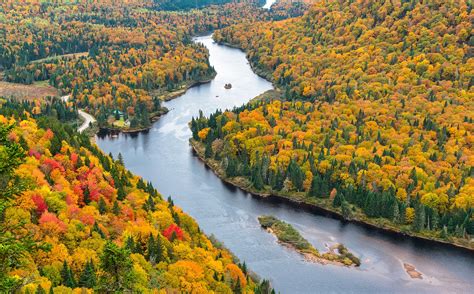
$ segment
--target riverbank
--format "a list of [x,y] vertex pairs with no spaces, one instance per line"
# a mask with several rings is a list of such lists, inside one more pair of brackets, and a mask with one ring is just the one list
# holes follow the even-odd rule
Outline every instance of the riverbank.
[[154,112],[150,114],[150,125],[145,127],[125,128],[116,127],[112,126],[100,127],[100,131],[102,131],[114,133],[137,133],[149,130],[152,126],[154,122],[158,121],[161,117],[169,112],[169,111],[166,107],[162,107],[159,111]]
[[273,82],[273,75],[271,71],[265,70],[259,67],[257,63],[252,62],[249,58],[248,53],[243,49],[237,45],[226,42],[220,41],[216,41],[213,37],[213,39],[217,44],[240,50],[241,51],[246,54],[246,57],[247,61],[251,68],[254,73],[260,77],[263,78],[272,83],[273,87],[278,90],[278,89],[277,85]]
[[[177,90],[172,91],[156,92],[151,92],[154,96],[158,97],[162,101],[170,101],[179,97],[183,95],[190,89],[197,86],[211,82],[217,74],[215,71],[212,75],[208,76],[201,80],[189,82],[184,84]],[[106,132],[119,133],[119,132],[131,134],[147,131],[152,128],[153,124],[159,120],[163,115],[167,114],[170,110],[163,106],[160,110],[150,114],[150,125],[145,127],[144,126],[140,127],[131,128],[129,127],[125,128],[110,126],[102,127],[99,129]]]
[[446,246],[458,248],[466,251],[472,254],[474,253],[474,242],[464,239],[450,237],[450,240],[445,240],[421,233],[416,233],[408,230],[408,226],[401,227],[397,227],[387,220],[382,218],[374,219],[369,218],[359,210],[354,213],[350,219],[345,219],[341,210],[332,206],[331,202],[326,199],[314,198],[308,199],[304,193],[285,193],[273,191],[259,191],[254,189],[250,181],[243,177],[239,177],[229,178],[225,175],[225,171],[220,167],[220,162],[210,158],[205,158],[204,154],[205,148],[203,144],[191,139],[190,144],[193,149],[195,154],[223,181],[257,197],[281,200],[298,208],[302,208],[309,211],[323,214],[340,220],[352,222],[368,228],[374,229],[397,236],[408,237],[422,241],[433,242]]
[[164,92],[156,91],[152,91],[151,94],[156,96],[162,101],[166,101],[164,102],[170,101],[179,97],[185,94],[190,88],[211,82],[215,77],[218,74],[214,71],[211,75],[205,77],[204,76],[202,80],[192,81],[185,83],[177,89],[172,91],[162,91]]

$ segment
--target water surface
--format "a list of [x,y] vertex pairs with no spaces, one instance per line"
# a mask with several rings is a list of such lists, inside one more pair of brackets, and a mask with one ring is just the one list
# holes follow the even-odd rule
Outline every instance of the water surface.
[[[194,155],[188,143],[191,133],[187,124],[201,110],[206,114],[214,112],[217,108],[224,109],[242,105],[252,98],[272,88],[271,83],[255,75],[248,64],[244,53],[239,50],[215,44],[209,35],[195,40],[202,43],[210,50],[210,61],[217,71],[217,76],[212,82],[192,88],[184,95],[165,104],[171,111],[155,123],[150,131],[133,136],[121,134],[117,137],[97,138],[97,143],[104,152],[116,155],[121,151],[127,168],[151,181],[166,198],[170,194],[177,205],[196,219],[205,233],[214,235],[260,276],[270,279],[274,287],[282,293],[469,293],[474,291],[474,258],[471,254],[437,245],[396,237],[298,209],[286,204],[260,199],[225,184]],[[306,262],[299,254],[277,243],[275,237],[260,228],[257,217],[263,214],[271,214],[291,224],[318,249],[325,250],[325,246],[341,242],[362,259],[362,266],[357,269]],[[403,262],[413,264],[423,275],[423,280],[412,280],[403,269]],[[224,89],[226,82],[234,86],[229,90]]]

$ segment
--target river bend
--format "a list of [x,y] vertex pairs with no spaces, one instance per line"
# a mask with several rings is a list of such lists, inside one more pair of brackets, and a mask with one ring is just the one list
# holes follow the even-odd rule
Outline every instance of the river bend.
[[[150,131],[134,135],[126,134],[98,137],[96,142],[104,152],[115,154],[122,153],[127,168],[153,183],[166,198],[170,194],[175,202],[198,221],[201,227],[208,235],[213,234],[253,270],[261,276],[270,279],[276,290],[285,293],[467,293],[474,290],[474,255],[462,251],[430,243],[399,238],[355,225],[305,211],[286,204],[257,198],[225,184],[194,155],[188,143],[191,134],[187,123],[201,110],[207,115],[218,109],[224,109],[242,105],[254,97],[272,88],[272,84],[253,73],[242,51],[213,43],[211,36],[195,38],[209,49],[211,63],[218,73],[213,81],[189,89],[186,94],[165,104],[171,111],[153,125]],[[263,214],[271,214],[293,225],[317,248],[324,251],[327,244],[343,243],[362,260],[362,266],[358,269],[308,263],[297,253],[277,243],[275,237],[260,228],[257,217]],[[424,275],[422,280],[412,280],[404,270],[403,263],[413,264]],[[229,90],[224,89],[225,83],[231,83],[233,87]]]

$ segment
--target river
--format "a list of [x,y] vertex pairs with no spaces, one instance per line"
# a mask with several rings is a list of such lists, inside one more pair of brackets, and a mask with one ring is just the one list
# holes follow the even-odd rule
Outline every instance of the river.
[[[187,124],[201,110],[207,115],[218,108],[224,109],[242,105],[252,98],[272,88],[272,84],[253,73],[242,51],[213,43],[211,36],[195,38],[210,50],[210,61],[217,71],[217,75],[213,81],[189,89],[186,94],[165,104],[171,111],[156,122],[149,131],[135,135],[125,134],[97,137],[96,142],[104,152],[115,154],[122,153],[127,168],[148,180],[166,197],[171,195],[175,203],[196,219],[205,233],[214,235],[261,277],[270,279],[273,286],[282,293],[401,293],[466,293],[474,290],[474,254],[435,244],[397,237],[299,209],[287,204],[258,198],[225,184],[194,155],[188,143],[191,134]],[[271,214],[291,224],[318,249],[325,251],[325,244],[343,243],[362,260],[362,266],[356,269],[307,262],[297,253],[277,243],[275,237],[260,228],[257,217],[263,214]],[[403,263],[413,264],[424,275],[422,280],[411,279],[404,270]],[[229,90],[224,89],[225,83],[231,83],[233,87]]]

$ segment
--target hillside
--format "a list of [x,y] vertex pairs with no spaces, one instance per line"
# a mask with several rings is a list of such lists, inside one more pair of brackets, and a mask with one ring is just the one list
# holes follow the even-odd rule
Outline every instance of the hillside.
[[441,1],[418,2],[414,1],[337,1],[321,2],[313,6],[307,14],[298,18],[258,25],[237,25],[217,31],[214,39],[245,49],[254,69],[274,82],[280,91],[280,98],[272,101],[258,101],[224,113],[218,112],[208,118],[199,117],[192,122],[194,142],[198,141],[207,158],[219,161],[219,169],[236,184],[257,193],[274,194],[324,207],[338,212],[348,219],[355,218],[383,227],[472,247],[471,236],[474,232],[474,138],[473,59],[469,51],[472,45],[472,10],[468,1],[445,2]]
[[[164,110],[161,106],[161,100],[169,94],[178,93],[200,82],[206,82],[214,77],[215,72],[209,63],[207,50],[202,46],[191,42],[192,36],[239,22],[252,22],[276,17],[282,18],[301,13],[300,5],[287,13],[283,8],[271,12],[258,8],[256,1],[239,1],[192,11],[162,11],[161,4],[189,5],[190,1],[87,1],[50,1],[10,1],[0,3],[0,67],[4,81],[29,85],[38,82],[50,85],[58,89],[61,95],[71,95],[71,99],[81,108],[96,117],[100,127],[133,130],[149,128],[154,120],[163,114]],[[209,3],[220,3],[229,1],[205,1]]]
[[203,234],[195,221],[169,200],[164,200],[151,184],[132,174],[124,168],[121,157],[114,159],[101,153],[95,145],[91,144],[88,137],[80,134],[50,116],[43,116],[36,120],[18,111],[14,115],[16,119],[0,115],[0,238],[1,248],[0,292],[41,293],[72,293],[73,288],[82,293],[126,291],[149,293],[167,292],[220,293],[269,293],[268,283],[264,281],[260,287],[249,276],[245,264],[235,264],[231,254]]

